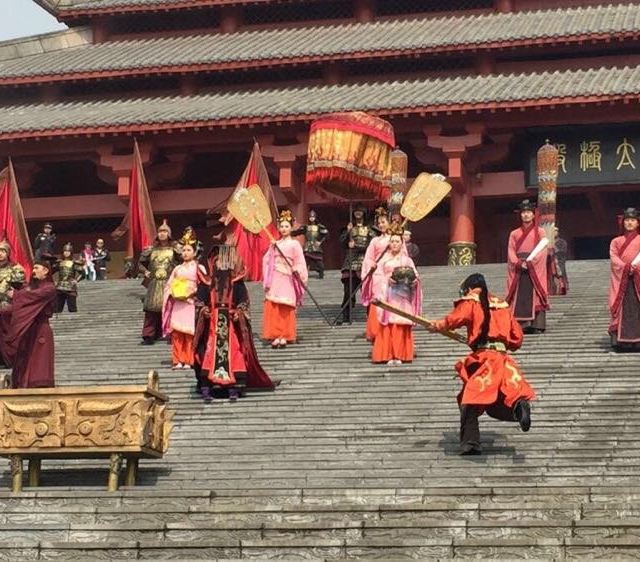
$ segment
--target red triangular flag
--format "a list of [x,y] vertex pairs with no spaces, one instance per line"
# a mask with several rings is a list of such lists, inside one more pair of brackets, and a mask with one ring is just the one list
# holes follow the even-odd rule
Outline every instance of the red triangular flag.
[[[244,262],[247,280],[254,281],[262,281],[262,259],[270,244],[270,238],[263,232],[259,234],[254,234],[243,228],[241,224],[236,222],[234,232],[238,251]],[[251,185],[258,184],[270,205],[273,222],[268,227],[273,236],[277,236],[277,230],[275,226],[278,215],[277,207],[268,175],[258,143],[255,142],[247,165],[234,191]]]
[[9,164],[0,174],[0,236],[11,245],[11,262],[20,264],[25,270],[27,280],[31,276],[33,261],[33,255],[20,198],[14,170],[10,159]]
[[130,181],[129,208],[121,224],[112,234],[113,239],[118,239],[128,232],[129,238],[127,254],[137,255],[144,249],[153,244],[156,234],[156,227],[143,166],[137,141],[134,141],[133,165],[130,175]]

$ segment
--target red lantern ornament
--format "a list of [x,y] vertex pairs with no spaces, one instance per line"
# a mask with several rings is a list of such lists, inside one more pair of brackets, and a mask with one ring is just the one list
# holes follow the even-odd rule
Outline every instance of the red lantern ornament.
[[311,126],[308,148],[306,182],[308,186],[338,198],[349,200],[382,200],[388,198],[392,187],[391,153],[395,145],[395,138],[392,125],[383,119],[361,112],[330,114],[313,122]]

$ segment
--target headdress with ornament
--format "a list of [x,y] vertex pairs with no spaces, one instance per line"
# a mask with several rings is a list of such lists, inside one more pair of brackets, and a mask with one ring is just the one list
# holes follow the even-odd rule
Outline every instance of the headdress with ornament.
[[292,213],[289,209],[285,209],[280,212],[278,219],[279,224],[283,222],[289,222],[293,227],[294,222],[294,218]]
[[73,245],[69,242],[67,242],[63,247],[63,252],[66,251],[73,253]]
[[312,208],[309,212],[309,217],[312,217],[317,218],[317,212],[313,209]]
[[198,240],[195,231],[192,226],[187,226],[184,230],[182,235],[180,239],[179,238],[179,243],[183,245],[193,245],[194,247],[198,244]]
[[375,209],[375,216],[376,222],[382,217],[389,219],[389,216],[388,211],[385,207],[381,206],[380,206]]
[[49,229],[53,230],[51,223],[48,222],[43,225],[43,230],[48,228]]
[[535,212],[536,206],[536,204],[530,200],[528,199],[524,199],[526,200],[521,201],[518,206],[517,208],[517,212],[530,211]]
[[158,227],[157,231],[158,233],[162,231],[163,231],[167,232],[170,239],[172,238],[172,232],[170,227],[168,224],[167,219],[163,219],[163,220],[162,224]]
[[399,223],[397,222],[393,222],[388,229],[386,233],[387,234],[391,236],[398,236],[402,237],[404,230],[403,226]]

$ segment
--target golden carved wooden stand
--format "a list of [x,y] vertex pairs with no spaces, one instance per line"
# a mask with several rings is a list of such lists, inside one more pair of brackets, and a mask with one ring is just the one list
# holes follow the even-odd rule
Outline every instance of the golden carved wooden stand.
[[126,459],[125,486],[135,486],[140,458],[161,458],[168,448],[173,413],[167,409],[168,397],[160,392],[157,372],[150,371],[146,386],[61,387],[46,389],[8,389],[8,376],[4,381],[4,389],[0,390],[0,456],[9,457],[12,477],[12,491],[19,494],[23,485],[23,460],[28,460],[28,485],[35,488],[39,485],[42,459],[109,458],[108,491],[118,491],[123,463]]

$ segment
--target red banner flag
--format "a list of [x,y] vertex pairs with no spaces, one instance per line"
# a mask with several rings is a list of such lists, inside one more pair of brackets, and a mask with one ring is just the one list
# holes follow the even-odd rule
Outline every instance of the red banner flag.
[[[238,251],[243,260],[246,269],[247,279],[251,281],[262,281],[262,259],[270,244],[269,238],[264,231],[259,234],[253,234],[242,227],[239,223],[235,222],[234,233],[237,244]],[[275,225],[278,215],[277,207],[268,175],[258,143],[255,142],[247,165],[234,191],[238,189],[248,187],[254,184],[258,184],[270,205],[273,223],[268,227],[273,236],[277,236],[277,230]]]
[[152,245],[156,235],[156,227],[143,166],[137,141],[134,141],[133,166],[130,174],[129,195],[129,208],[120,226],[112,234],[112,238],[118,239],[128,232],[129,238],[127,253],[138,254],[144,249]]
[[14,170],[10,159],[8,166],[0,172],[0,238],[5,240],[11,245],[11,261],[21,265],[24,269],[28,280],[31,275],[33,260],[33,254],[24,217]]

